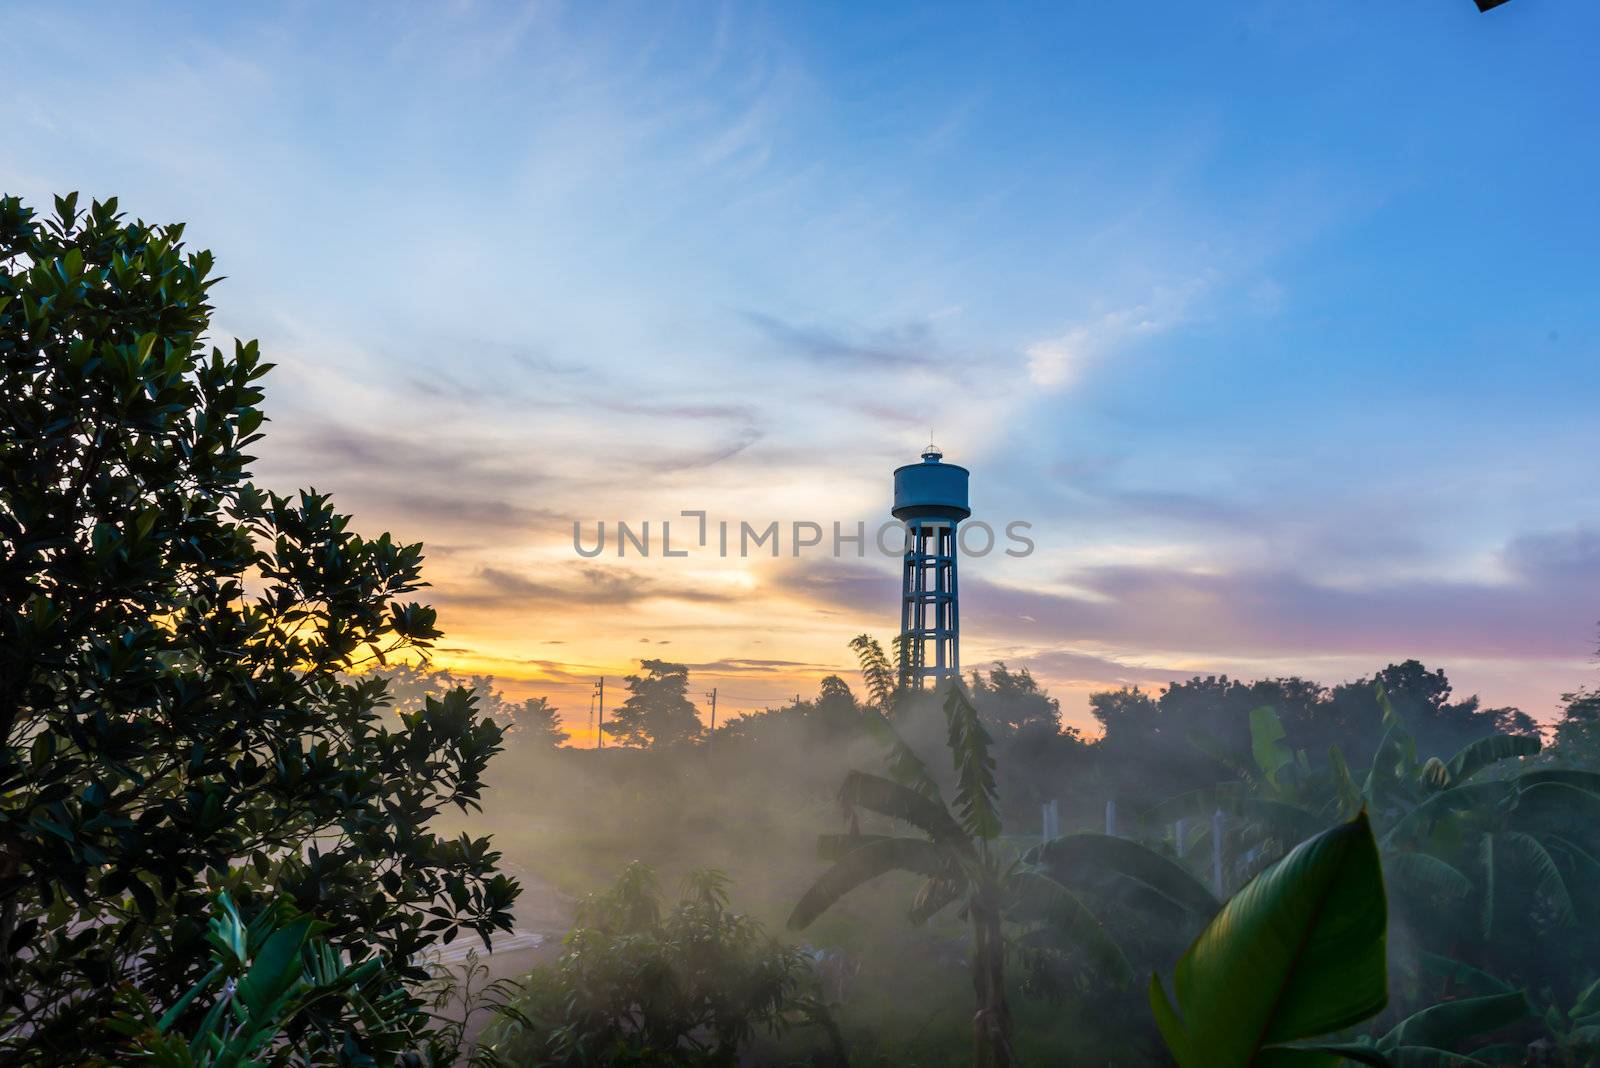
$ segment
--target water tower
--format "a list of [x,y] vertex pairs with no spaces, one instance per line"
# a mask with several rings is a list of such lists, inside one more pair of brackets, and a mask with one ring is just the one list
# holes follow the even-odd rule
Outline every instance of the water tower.
[[931,443],[921,454],[922,462],[895,469],[893,516],[905,524],[906,536],[902,574],[900,672],[904,684],[920,689],[926,681],[960,674],[957,568],[957,524],[972,514],[968,505],[968,470],[942,461],[943,453]]

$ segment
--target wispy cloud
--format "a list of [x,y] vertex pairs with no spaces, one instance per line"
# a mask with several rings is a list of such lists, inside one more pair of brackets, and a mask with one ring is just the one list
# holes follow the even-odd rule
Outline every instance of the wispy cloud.
[[[258,474],[276,489],[316,484],[371,528],[424,540],[455,656],[573,692],[661,641],[702,671],[741,671],[751,692],[813,678],[860,629],[887,635],[897,623],[893,563],[736,561],[651,568],[572,560],[569,517],[669,517],[688,506],[756,520],[881,514],[893,465],[912,457],[928,429],[973,473],[980,514],[1030,518],[1044,535],[1035,558],[963,572],[968,658],[1020,657],[1063,686],[1153,677],[1215,664],[1315,665],[1413,653],[1489,664],[1518,693],[1566,689],[1593,633],[1600,503],[1592,492],[1594,277],[1581,92],[1549,75],[1593,33],[1542,38],[1537,71],[1481,42],[1421,57],[1431,76],[1400,82],[1368,72],[1416,70],[1415,40],[1445,16],[1415,5],[1388,36],[1355,33],[1350,16],[1282,14],[1263,24],[1194,7],[1174,27],[1203,43],[1132,94],[1125,75],[1141,15],[1126,4],[1014,22],[971,13],[897,26],[897,63],[858,63],[882,32],[870,11],[722,6],[713,19],[591,5],[464,3],[377,13],[358,8],[196,9],[156,23],[122,7],[24,6],[5,40],[0,115],[14,129],[0,182],[40,203],[52,192],[117,193],[132,214],[189,221],[188,237],[220,255],[219,328],[262,339],[274,371]],[[1442,115],[1426,87],[1479,76],[1489,56],[1508,74],[1500,112]],[[1472,273],[1486,262],[1517,263],[1520,289],[1485,302]],[[1303,62],[1306,93],[1260,101],[1288,54]],[[1548,144],[1578,145],[1567,179],[1539,171]],[[1347,29],[1348,49],[1310,50],[1328,18]],[[1204,65],[1225,48],[1239,75],[1218,83]],[[1307,139],[1299,117],[1316,104],[1319,136]]]
[[1103,313],[1072,325],[1058,335],[1032,343],[1025,348],[1029,378],[1035,385],[1048,389],[1057,389],[1074,385],[1098,361],[1112,354],[1119,345],[1167,331],[1182,323],[1196,301],[1201,298],[1210,283],[1205,276],[1174,287],[1157,289],[1143,302]]
[[617,569],[577,564],[541,566],[534,577],[496,567],[481,567],[470,581],[441,588],[435,599],[447,604],[486,607],[521,606],[530,609],[555,606],[623,606],[651,599],[713,604],[728,601],[733,595],[718,590],[686,585],[669,585],[652,578]]
[[913,325],[894,330],[873,332],[866,336],[856,337],[815,325],[798,325],[768,314],[750,311],[743,313],[744,319],[764,336],[778,355],[805,360],[843,369],[862,368],[874,370],[931,366],[936,362],[932,354],[930,333],[925,326]]

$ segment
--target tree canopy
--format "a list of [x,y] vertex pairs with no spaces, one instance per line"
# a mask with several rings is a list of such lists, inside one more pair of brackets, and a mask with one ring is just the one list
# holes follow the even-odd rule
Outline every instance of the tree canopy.
[[[462,933],[508,928],[516,885],[498,872],[488,839],[443,840],[427,828],[434,813],[478,804],[482,772],[503,736],[465,689],[430,698],[401,717],[385,711],[385,681],[349,673],[405,649],[425,649],[438,635],[433,610],[412,599],[421,586],[421,545],[357,535],[324,493],[279,496],[249,482],[250,449],[261,439],[264,362],[255,341],[209,346],[213,256],[184,248],[182,226],[128,221],[112,199],[83,209],[68,195],[43,219],[15,198],[0,198],[0,759],[0,1053],[11,1062],[116,1059],[117,1034],[106,1025],[120,985],[136,976],[141,995],[169,1005],[209,970],[206,931],[214,895],[225,890],[246,918],[284,902],[321,924],[329,944],[362,959],[375,949],[388,967],[384,981],[408,1005],[421,950]],[[363,1028],[353,1016],[319,1022],[359,1054]],[[427,1019],[415,1011],[406,1025],[420,1033]]]
[[609,714],[603,729],[626,745],[657,748],[677,745],[697,739],[704,732],[695,707],[687,697],[688,667],[656,659],[640,660],[642,674],[626,676],[625,682],[630,696]]

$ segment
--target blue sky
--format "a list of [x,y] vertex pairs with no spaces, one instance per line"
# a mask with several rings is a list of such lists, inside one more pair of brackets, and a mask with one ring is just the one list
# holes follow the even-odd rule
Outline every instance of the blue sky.
[[1463,689],[1543,714],[1591,676],[1600,596],[1600,506],[1594,489],[1600,80],[1591,61],[1600,7],[1556,0],[1516,0],[1484,16],[1467,0],[1416,3],[1055,4],[1034,6],[732,5],[16,6],[0,49],[1,185],[32,200],[77,188],[151,219],[183,219],[231,278],[218,292],[220,333],[260,338],[276,361],[263,480],[328,488],[366,524],[427,541],[452,662],[563,696],[653,650],[685,661],[747,708],[846,666],[849,635],[895,627],[893,567],[851,560],[581,562],[570,549],[572,519],[656,518],[699,506],[736,519],[877,517],[886,506],[887,472],[934,436],[972,471],[979,514],[1035,523],[1037,555],[971,562],[964,587],[967,657],[1033,665],[1081,720],[1087,691],[1217,670],[1343,680],[1411,655],[1448,669]]

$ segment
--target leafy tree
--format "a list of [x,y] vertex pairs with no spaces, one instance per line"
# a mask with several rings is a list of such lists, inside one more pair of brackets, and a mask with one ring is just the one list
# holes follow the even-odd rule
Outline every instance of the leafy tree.
[[559,711],[550,703],[547,697],[526,698],[520,705],[512,706],[509,738],[512,744],[533,746],[539,748],[555,748],[564,744],[570,736],[562,727]]
[[846,682],[838,675],[828,675],[821,680],[818,696],[813,703],[812,713],[818,727],[826,734],[836,735],[859,727],[862,712],[855,696]]
[[[324,925],[329,944],[360,957],[380,953],[391,990],[426,977],[415,957],[440,939],[508,927],[516,885],[498,873],[487,839],[442,840],[426,827],[444,807],[473,808],[502,731],[481,719],[469,692],[453,691],[400,718],[382,712],[386,683],[349,673],[400,650],[424,648],[437,636],[433,611],[407,599],[420,587],[421,546],[359,537],[323,494],[271,495],[247,481],[248,449],[260,439],[263,364],[255,342],[208,349],[212,255],[183,249],[181,227],[127,222],[111,199],[81,212],[71,195],[44,221],[14,198],[0,198],[0,838],[0,1059],[65,1061],[106,1056],[119,1039],[105,1027],[115,989],[133,977],[152,1002],[171,1005],[209,970],[206,921],[213,889],[227,889],[247,919],[280,897]],[[350,1055],[361,1054],[360,1029],[350,1022]]]
[[828,675],[821,680],[817,702],[818,708],[827,707],[842,714],[854,714],[857,709],[856,699],[848,684],[839,675]]
[[979,669],[971,672],[973,702],[979,709],[986,723],[1005,733],[1025,733],[1033,736],[1057,733],[1061,728],[1060,702],[1044,691],[1026,668],[1013,672],[1002,662],[996,662],[986,676]]
[[1554,730],[1551,750],[1554,757],[1577,765],[1593,767],[1600,764],[1600,691],[1585,690],[1563,695],[1563,708]]
[[565,939],[566,951],[555,965],[538,969],[527,979],[527,993],[516,1004],[521,1018],[502,1022],[490,1036],[495,1052],[512,1063],[547,1065],[642,1064],[671,1066],[734,1065],[741,1051],[760,1031],[774,1031],[803,1021],[823,1024],[838,1054],[838,1036],[817,993],[809,960],[799,950],[779,944],[755,921],[730,909],[726,877],[715,871],[695,871],[684,880],[681,901],[664,913],[652,870],[635,861],[611,889],[588,896],[579,906],[575,926]]
[[1328,689],[1305,679],[1285,678],[1247,682],[1223,676],[1199,677],[1169,686],[1156,697],[1132,688],[1091,695],[1091,710],[1104,729],[1095,749],[1095,763],[1113,797],[1127,803],[1139,803],[1153,780],[1172,793],[1200,789],[1237,775],[1240,766],[1252,764],[1251,715],[1256,708],[1271,706],[1284,731],[1284,743],[1291,753],[1304,752],[1312,768],[1326,771],[1325,756],[1335,744],[1352,767],[1369,764],[1386,728],[1375,694],[1379,684],[1390,694],[1391,706],[1424,751],[1448,754],[1493,734],[1537,735],[1536,724],[1517,709],[1482,709],[1476,697],[1452,702],[1450,685],[1442,671],[1431,671],[1415,660],[1392,665],[1370,677]]
[[387,684],[387,702],[390,709],[401,715],[421,710],[429,698],[440,699],[453,690],[465,687],[474,693],[482,716],[505,729],[508,744],[529,745],[540,748],[553,748],[563,745],[571,735],[563,730],[559,712],[546,697],[529,698],[517,703],[497,689],[493,675],[462,676],[443,668],[431,668],[425,663],[401,663],[372,667],[365,673],[384,679]]
[[688,671],[687,666],[654,659],[640,660],[644,674],[627,676],[625,680],[630,695],[610,715],[603,728],[626,745],[660,748],[679,745],[696,739],[704,732],[696,708],[687,697]]
[[1493,733],[1537,734],[1537,725],[1525,713],[1513,708],[1484,709],[1476,695],[1457,701],[1451,700],[1453,689],[1442,669],[1430,671],[1417,660],[1407,660],[1378,671],[1372,679],[1363,679],[1333,689],[1329,701],[1336,705],[1348,703],[1363,709],[1358,718],[1370,724],[1367,735],[1374,738],[1382,736],[1384,710],[1375,704],[1374,694],[1381,685],[1391,706],[1423,752],[1452,752]]
[[386,665],[368,665],[365,673],[382,678],[386,681],[385,693],[388,708],[399,715],[414,712],[424,707],[428,698],[439,699],[452,690],[465,686],[474,689],[483,711],[488,712],[492,694],[486,688],[477,687],[446,669],[434,669],[423,663],[400,662]]

